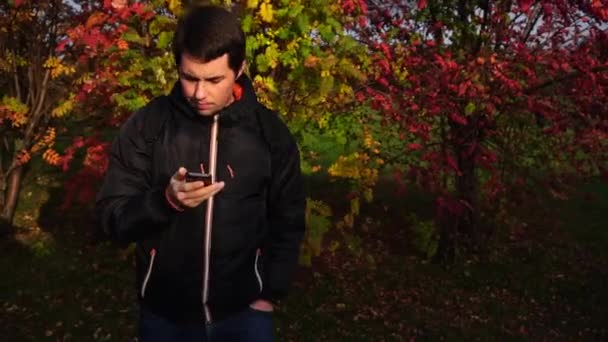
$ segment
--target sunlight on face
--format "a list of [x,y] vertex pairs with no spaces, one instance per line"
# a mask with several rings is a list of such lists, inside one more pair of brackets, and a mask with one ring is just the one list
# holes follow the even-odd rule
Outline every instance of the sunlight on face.
[[206,62],[202,62],[185,53],[181,56],[181,62],[179,68],[179,77],[181,86],[186,99],[199,114],[205,116],[212,116],[234,101],[233,94],[233,85],[242,72],[243,68],[242,66],[236,76],[234,72],[229,66],[227,53],[213,60]]

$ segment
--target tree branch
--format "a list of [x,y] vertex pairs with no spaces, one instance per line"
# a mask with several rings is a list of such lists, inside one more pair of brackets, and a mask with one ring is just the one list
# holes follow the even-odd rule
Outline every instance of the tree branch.
[[[525,94],[529,95],[534,92],[553,85],[557,83],[572,79],[574,79],[584,75],[584,73],[578,70],[553,79],[547,80],[537,85],[531,87],[523,91]],[[608,64],[603,66],[599,66],[591,69],[590,71],[594,73],[598,73],[608,71]]]

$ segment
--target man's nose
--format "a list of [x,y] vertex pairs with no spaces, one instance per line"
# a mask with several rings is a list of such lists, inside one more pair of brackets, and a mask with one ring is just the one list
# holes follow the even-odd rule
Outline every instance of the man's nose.
[[203,82],[198,81],[200,82],[196,82],[194,90],[194,98],[198,99],[199,100],[204,99],[206,96],[206,91]]

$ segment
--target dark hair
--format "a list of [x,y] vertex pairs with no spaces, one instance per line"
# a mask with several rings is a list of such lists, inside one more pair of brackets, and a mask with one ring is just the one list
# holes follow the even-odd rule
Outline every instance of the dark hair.
[[208,62],[222,56],[227,53],[229,60],[229,66],[236,74],[240,68],[245,58],[245,35],[236,16],[227,10],[223,8],[215,6],[200,6],[191,8],[179,22],[173,40],[173,51],[176,64],[179,66],[183,52],[203,62]]

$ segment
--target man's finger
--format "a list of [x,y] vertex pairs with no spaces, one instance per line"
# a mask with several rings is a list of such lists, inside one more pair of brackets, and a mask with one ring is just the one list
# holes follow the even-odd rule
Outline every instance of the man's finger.
[[[204,186],[199,189],[180,193],[184,196],[183,197],[182,201],[189,201],[197,203],[197,204],[207,199],[222,190],[224,186],[224,182],[218,182],[208,186]],[[186,186],[191,185],[195,185],[193,184],[186,184]]]
[[186,168],[182,167],[181,167],[174,173],[175,174],[171,177],[178,181],[182,181],[185,180],[187,171]]

